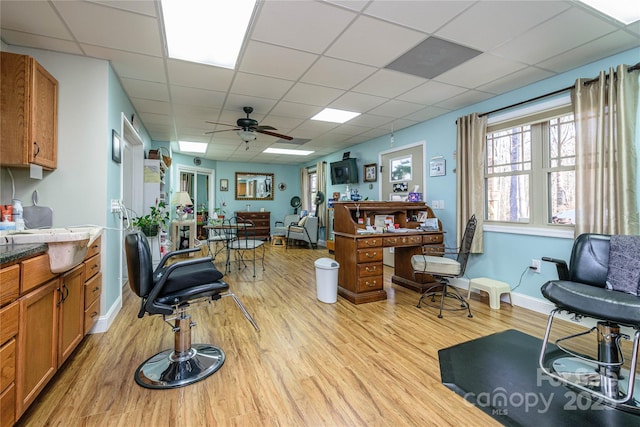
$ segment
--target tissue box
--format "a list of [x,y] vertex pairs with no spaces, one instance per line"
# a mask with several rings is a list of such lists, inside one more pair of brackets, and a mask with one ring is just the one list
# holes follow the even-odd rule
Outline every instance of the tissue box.
[[413,192],[409,192],[408,197],[408,201],[413,202],[418,202],[423,201],[423,193]]

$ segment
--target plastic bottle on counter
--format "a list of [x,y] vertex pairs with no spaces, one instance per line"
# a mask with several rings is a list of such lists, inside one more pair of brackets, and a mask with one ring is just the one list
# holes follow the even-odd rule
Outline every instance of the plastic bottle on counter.
[[15,222],[18,220],[22,220],[23,218],[23,207],[21,201],[18,199],[14,199],[12,200],[13,204],[13,221]]

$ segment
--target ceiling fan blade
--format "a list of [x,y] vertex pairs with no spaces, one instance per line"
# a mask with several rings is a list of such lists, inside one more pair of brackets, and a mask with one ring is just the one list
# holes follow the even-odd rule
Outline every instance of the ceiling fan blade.
[[210,134],[221,132],[225,132],[232,131],[240,130],[239,128],[236,128],[232,129],[227,129],[221,130],[209,131],[204,133],[205,135]]
[[257,131],[266,130],[273,131],[278,129],[268,125],[258,125],[260,126],[255,126],[250,129],[252,129]]
[[293,137],[277,133],[266,130],[259,129],[255,129],[256,132],[272,136],[287,140],[291,140],[294,138]]

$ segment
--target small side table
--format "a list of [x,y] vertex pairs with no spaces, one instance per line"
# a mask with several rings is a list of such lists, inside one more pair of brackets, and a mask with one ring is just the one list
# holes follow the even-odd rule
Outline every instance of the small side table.
[[[171,234],[172,250],[185,249],[187,248],[180,248],[180,244],[181,238],[180,233],[186,228],[188,228],[188,248],[194,248],[194,241],[196,230],[196,223],[195,219],[190,219],[188,220],[175,220],[171,222]],[[191,256],[192,254],[188,254]]]

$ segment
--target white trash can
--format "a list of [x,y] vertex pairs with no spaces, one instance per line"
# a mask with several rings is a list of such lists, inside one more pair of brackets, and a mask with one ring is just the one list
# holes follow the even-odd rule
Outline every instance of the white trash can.
[[337,299],[338,275],[339,264],[334,259],[326,258],[321,258],[315,261],[316,273],[317,298],[321,301],[327,303],[336,303]]

